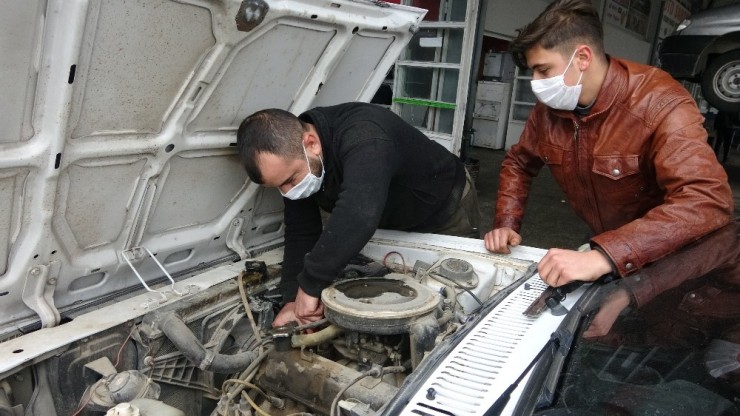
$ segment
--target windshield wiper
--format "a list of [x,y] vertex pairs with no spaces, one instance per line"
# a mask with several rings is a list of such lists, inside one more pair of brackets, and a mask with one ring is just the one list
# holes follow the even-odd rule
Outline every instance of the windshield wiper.
[[527,374],[531,374],[514,410],[514,414],[530,414],[537,409],[543,409],[551,406],[555,399],[556,387],[560,377],[560,373],[571,353],[575,338],[575,334],[579,333],[580,327],[591,314],[586,314],[597,295],[602,285],[593,285],[588,289],[565,317],[558,328],[525,369],[488,410],[484,415],[489,416],[499,415],[506,407],[512,394]]
[[548,349],[553,348],[558,349],[560,344],[560,339],[557,335],[557,333],[553,333],[550,338],[533,359],[516,379],[491,406],[484,414],[484,416],[495,416],[500,415],[508,403],[514,390],[518,387],[519,384],[541,358]]

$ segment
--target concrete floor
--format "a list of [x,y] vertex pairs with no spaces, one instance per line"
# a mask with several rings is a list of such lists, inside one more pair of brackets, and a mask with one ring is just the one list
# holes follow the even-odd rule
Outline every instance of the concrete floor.
[[[562,248],[576,248],[589,240],[589,228],[577,217],[570,206],[565,200],[564,195],[550,174],[549,170],[545,168],[533,182],[521,231],[524,245],[545,248],[557,247]],[[479,160],[479,174],[476,182],[481,214],[481,230],[490,230],[492,225],[500,165],[505,155],[505,150],[494,150],[478,147],[470,147],[469,157]],[[740,151],[733,149],[725,166],[733,192],[735,203],[735,217],[740,217]]]

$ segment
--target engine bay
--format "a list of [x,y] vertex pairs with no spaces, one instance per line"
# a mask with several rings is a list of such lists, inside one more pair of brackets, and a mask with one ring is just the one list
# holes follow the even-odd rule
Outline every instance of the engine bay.
[[[461,250],[434,250],[419,244],[391,248],[381,242],[369,245],[322,294],[326,318],[311,324],[272,328],[272,322],[281,305],[278,292],[281,264],[252,259],[229,266],[239,273],[202,291],[179,282],[172,287],[164,283],[159,293],[145,292],[141,306],[151,311],[65,346],[62,352],[13,374],[3,381],[5,396],[0,401],[0,411],[16,412],[50,405],[58,415],[127,414],[134,409],[145,415],[366,415],[381,414],[384,405],[399,394],[406,378],[414,372],[429,353],[454,336],[488,299],[530,272],[532,262]],[[55,329],[84,320],[80,317]],[[454,241],[468,240],[450,237]]]
[[422,23],[426,9],[374,1],[153,0],[115,1],[31,0],[9,3],[2,17],[4,85],[2,130],[0,243],[0,415],[91,415],[100,414],[197,415],[377,413],[423,365],[425,357],[454,338],[483,304],[526,274],[541,252],[498,256],[487,254],[480,240],[448,240],[434,235],[378,234],[326,296],[327,319],[314,327],[271,328],[280,303],[278,292],[284,230],[282,195],[250,181],[236,152],[235,135],[240,119],[263,108],[283,108],[298,114],[310,108],[352,101],[370,101]]

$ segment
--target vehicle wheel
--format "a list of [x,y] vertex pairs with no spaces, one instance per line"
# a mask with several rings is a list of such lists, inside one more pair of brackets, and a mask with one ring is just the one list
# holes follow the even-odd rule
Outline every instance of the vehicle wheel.
[[740,50],[734,50],[721,55],[712,60],[705,70],[702,75],[701,84],[702,92],[704,97],[711,105],[719,110],[734,112],[740,111]]

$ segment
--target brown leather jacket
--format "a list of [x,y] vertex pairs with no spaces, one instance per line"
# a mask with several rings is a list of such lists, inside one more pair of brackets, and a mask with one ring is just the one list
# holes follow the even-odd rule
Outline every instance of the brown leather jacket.
[[546,163],[577,214],[595,234],[590,243],[610,258],[616,271],[623,276],[730,222],[733,211],[733,201],[726,174],[708,144],[702,116],[688,92],[666,73],[656,68],[610,57],[609,68],[603,85],[589,115],[579,119],[573,111],[551,110],[540,102],[534,106],[518,144],[512,147],[502,164],[494,227],[509,227],[519,232],[531,180]]
[[620,286],[629,291],[636,307],[644,307],[660,294],[692,280],[696,280],[695,287],[691,287],[680,306],[683,310],[706,316],[740,316],[740,242],[740,221],[735,221],[678,250],[674,253],[623,279]]

